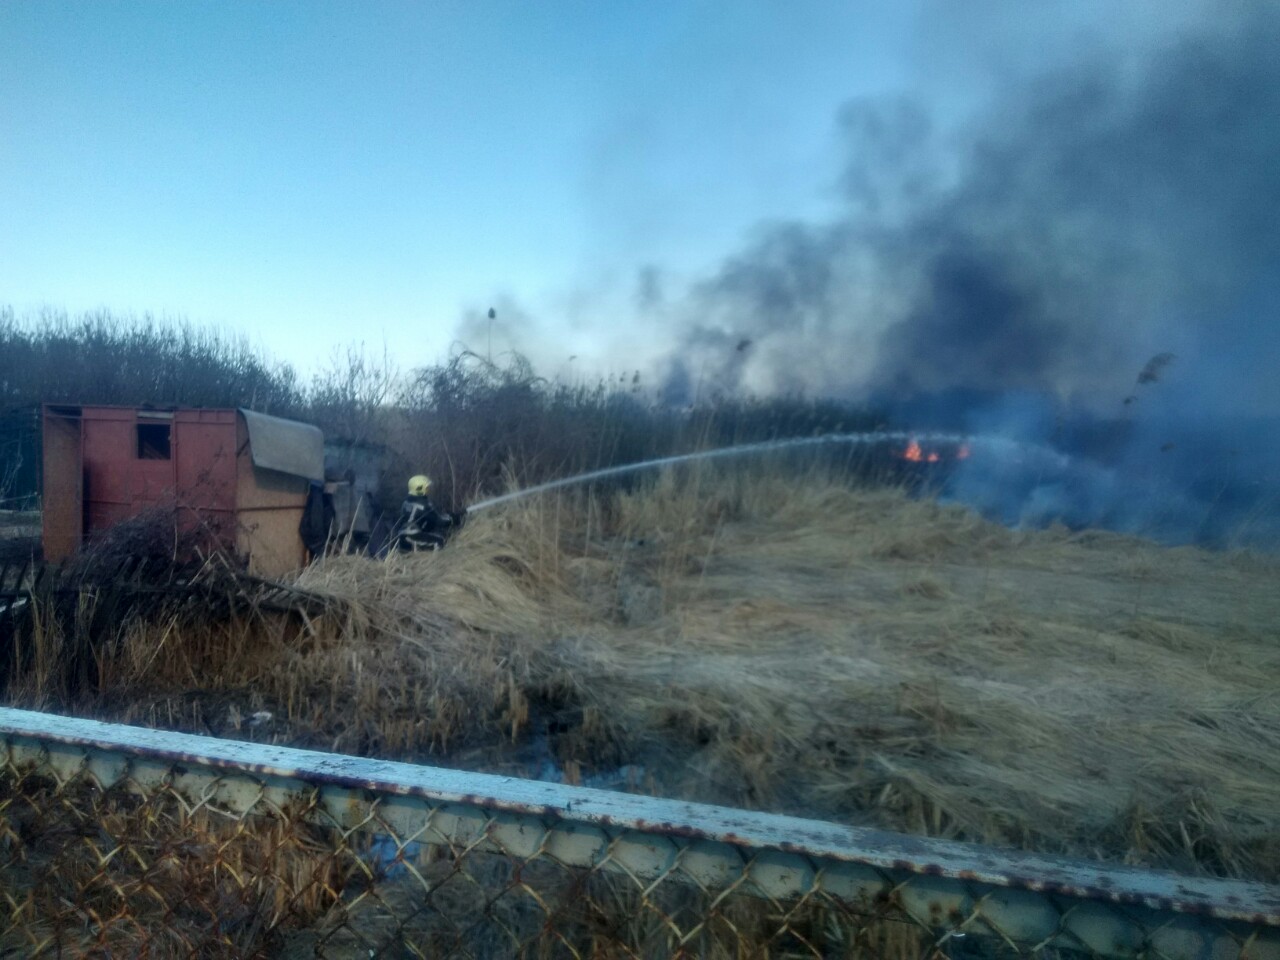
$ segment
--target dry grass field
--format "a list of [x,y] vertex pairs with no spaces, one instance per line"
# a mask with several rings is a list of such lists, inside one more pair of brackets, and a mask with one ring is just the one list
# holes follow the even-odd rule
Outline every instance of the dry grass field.
[[[580,491],[524,498],[476,514],[454,543],[438,555],[330,559],[301,573],[299,585],[344,600],[343,611],[302,629],[268,618],[177,629],[163,623],[137,627],[101,654],[101,691],[75,710],[133,722],[662,794],[908,831],[1224,875],[1280,880],[1280,583],[1273,558],[1177,548],[1101,532],[1010,531],[963,510],[887,489],[855,488],[820,474],[739,468],[673,471],[638,489],[589,496]],[[10,691],[20,703],[50,702],[30,684]]]

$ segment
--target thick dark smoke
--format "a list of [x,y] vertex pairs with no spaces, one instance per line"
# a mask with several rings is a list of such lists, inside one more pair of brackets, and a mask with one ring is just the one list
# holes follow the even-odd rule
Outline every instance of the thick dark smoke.
[[[772,223],[696,290],[680,348],[670,361],[669,391],[792,390],[878,401],[906,425],[994,432],[1055,446],[1089,463],[1084,475],[1021,484],[967,467],[956,492],[1017,519],[1104,522],[1179,538],[1220,536],[1226,505],[1258,497],[1280,466],[1280,323],[1280,13],[1272,6],[1219,5],[1220,17],[1180,37],[1139,65],[1098,54],[1008,91],[973,128],[958,135],[937,130],[924,109],[909,102],[850,102],[838,118],[850,157],[842,180],[845,213],[832,223]],[[1156,521],[1147,507],[1156,500],[1169,519]]]

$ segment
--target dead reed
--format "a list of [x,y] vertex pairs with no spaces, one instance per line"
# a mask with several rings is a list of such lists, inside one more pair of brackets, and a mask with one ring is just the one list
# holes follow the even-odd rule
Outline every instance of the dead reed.
[[332,558],[301,573],[297,585],[343,601],[341,612],[298,623],[270,612],[198,622],[137,622],[100,653],[100,690],[68,707],[133,722],[520,774],[549,776],[923,833],[1272,881],[1280,877],[1280,655],[1275,562],[1254,556],[1168,548],[1111,533],[1013,532],[958,509],[884,489],[858,489],[821,474],[762,468],[676,470],[641,488],[596,495],[573,491],[518,501],[476,516],[447,551],[389,560]]

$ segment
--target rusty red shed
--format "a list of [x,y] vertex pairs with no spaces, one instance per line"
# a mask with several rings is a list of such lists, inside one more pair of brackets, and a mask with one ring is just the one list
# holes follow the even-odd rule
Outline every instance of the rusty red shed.
[[265,575],[277,575],[299,567],[306,559],[299,528],[311,484],[324,482],[323,435],[315,426],[240,409],[226,409],[45,405],[43,418],[44,438],[43,545],[46,559],[57,561],[69,556],[87,539],[151,507],[173,505],[183,529],[199,527],[246,562],[252,571]]

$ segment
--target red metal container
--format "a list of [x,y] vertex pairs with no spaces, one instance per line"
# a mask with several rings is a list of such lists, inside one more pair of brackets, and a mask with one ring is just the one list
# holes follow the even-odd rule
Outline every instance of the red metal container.
[[151,507],[173,505],[182,529],[202,528],[211,539],[239,555],[255,573],[274,576],[299,567],[306,557],[298,530],[311,482],[323,482],[323,436],[316,427],[244,410],[46,405],[44,411],[43,541],[46,560],[58,561],[70,555],[87,539]]

